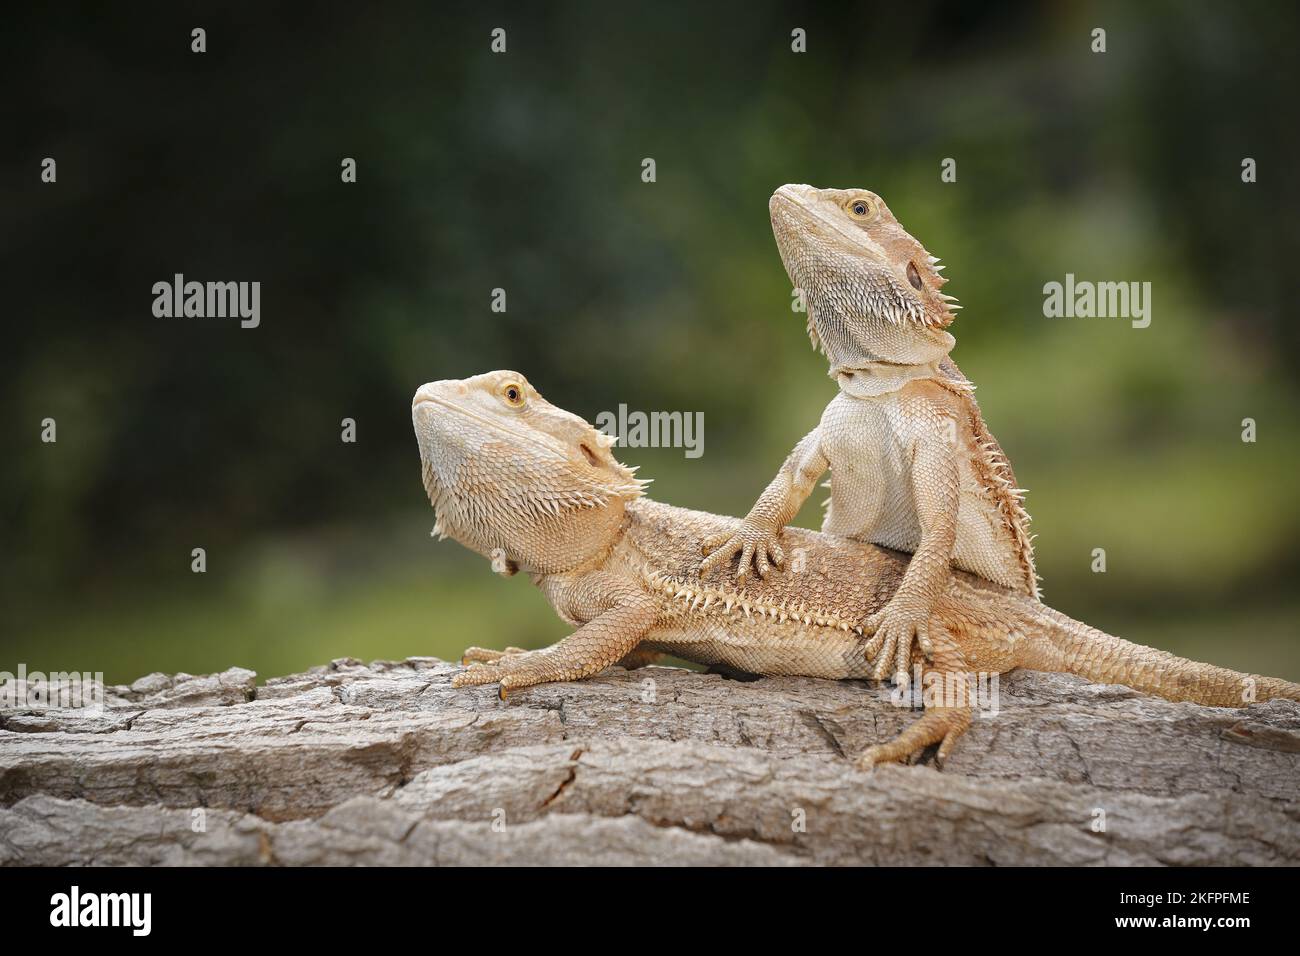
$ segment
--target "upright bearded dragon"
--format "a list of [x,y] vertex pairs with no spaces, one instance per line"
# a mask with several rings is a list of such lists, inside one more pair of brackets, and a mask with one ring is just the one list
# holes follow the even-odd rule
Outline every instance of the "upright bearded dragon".
[[[490,558],[498,571],[524,570],[574,632],[551,647],[536,651],[467,649],[464,660],[474,663],[452,681],[456,687],[497,682],[502,694],[535,684],[584,678],[618,662],[635,667],[662,653],[758,674],[846,679],[870,677],[866,638],[856,624],[885,607],[907,576],[908,557],[873,545],[795,528],[786,530],[791,545],[805,552],[799,570],[752,581],[742,590],[723,569],[701,572],[698,559],[703,540],[736,531],[736,520],[655,503],[642,497],[643,483],[611,455],[610,440],[579,417],[548,404],[518,372],[498,371],[469,378],[428,383],[415,392],[412,410],[425,488],[437,514],[435,530]],[[1241,674],[1121,640],[1066,617],[1023,592],[962,572],[947,575],[933,606],[932,654],[913,656],[926,687],[943,686],[942,700],[891,742],[868,747],[858,766],[905,759],[936,742],[940,764],[971,721],[971,708],[958,692],[971,673],[995,674],[1019,667],[1077,674],[1095,681],[1121,683],[1175,700],[1230,707],[1277,697],[1300,700],[1300,686],[1279,679]]]
[[906,672],[914,637],[928,656],[935,646],[930,621],[954,566],[1031,597],[1039,597],[1026,515],[1009,461],[985,425],[968,382],[948,356],[955,340],[945,329],[953,319],[954,298],[942,292],[939,262],[902,228],[877,194],[861,189],[839,190],[787,184],[776,191],[769,203],[774,234],[789,278],[803,294],[811,340],[825,352],[840,389],[815,429],[800,441],[736,531],[705,539],[705,572],[726,563],[739,551],[737,577],[745,577],[752,559],[760,578],[785,562],[778,539],[828,467],[831,472],[831,498],[822,531],[913,553],[895,597],[861,624],[873,638],[866,648],[877,678]]

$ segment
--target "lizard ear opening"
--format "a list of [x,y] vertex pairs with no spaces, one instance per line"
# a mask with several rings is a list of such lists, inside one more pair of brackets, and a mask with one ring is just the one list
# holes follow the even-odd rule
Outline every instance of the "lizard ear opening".
[[912,287],[918,291],[923,290],[923,283],[918,270],[913,261],[908,261],[906,272],[908,280]]
[[593,467],[601,467],[602,463],[593,450],[584,442],[579,445],[580,449],[588,463]]

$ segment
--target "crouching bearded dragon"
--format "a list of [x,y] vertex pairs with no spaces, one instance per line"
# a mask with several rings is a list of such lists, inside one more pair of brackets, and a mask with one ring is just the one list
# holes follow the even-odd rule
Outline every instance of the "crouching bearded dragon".
[[[643,482],[613,457],[608,438],[579,417],[547,403],[518,372],[496,371],[466,379],[429,382],[415,393],[412,410],[425,488],[436,513],[435,534],[447,535],[487,558],[505,575],[524,570],[574,632],[549,648],[529,651],[468,648],[462,661],[471,665],[452,679],[456,688],[497,682],[501,696],[529,685],[586,678],[614,664],[639,667],[663,653],[749,673],[839,679],[868,678],[872,669],[859,623],[886,606],[906,578],[909,557],[871,544],[797,528],[786,529],[787,543],[804,553],[798,568],[739,586],[728,569],[699,570],[702,541],[738,530],[736,520],[661,504],[643,497]],[[942,680],[947,687],[973,673],[1002,673],[1016,667],[1073,673],[1098,682],[1121,683],[1171,699],[1233,707],[1277,697],[1300,700],[1300,685],[1194,662],[1110,636],[1055,611],[1022,591],[957,570],[946,577],[932,605],[931,656],[914,649],[912,659],[927,687]],[[858,766],[905,760],[935,742],[940,765],[971,720],[970,703],[948,693],[892,741],[868,747]]]
[[721,566],[740,553],[736,576],[744,578],[752,561],[760,579],[785,563],[779,539],[827,468],[831,471],[831,497],[822,530],[913,554],[895,596],[861,624],[872,638],[866,649],[876,678],[905,674],[914,638],[927,655],[933,650],[932,615],[954,566],[1033,598],[1039,597],[1027,516],[1009,461],[985,425],[968,382],[948,355],[956,341],[945,329],[952,322],[955,298],[942,292],[941,265],[898,223],[878,195],[863,189],[840,190],[786,184],[769,201],[773,230],[787,274],[804,298],[812,342],[825,352],[840,389],[815,429],[799,442],[737,530],[706,539],[703,571]]

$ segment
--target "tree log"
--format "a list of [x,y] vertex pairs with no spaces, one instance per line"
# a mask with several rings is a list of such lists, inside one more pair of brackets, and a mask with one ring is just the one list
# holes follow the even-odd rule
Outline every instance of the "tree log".
[[257,686],[253,672],[236,668],[208,677],[149,675],[129,687],[107,687],[103,713],[13,708],[0,711],[0,865],[127,864],[1300,864],[1300,704],[1278,700],[1235,711],[1166,701],[1064,675],[1023,672],[1002,675],[996,715],[978,716],[941,773],[926,763],[858,772],[849,758],[898,732],[918,715],[891,702],[889,688],[865,683],[775,677],[744,681],[672,668],[614,669],[590,680],[529,688],[501,702],[494,687],[452,690],[454,667],[434,658],[393,663],[344,660]]

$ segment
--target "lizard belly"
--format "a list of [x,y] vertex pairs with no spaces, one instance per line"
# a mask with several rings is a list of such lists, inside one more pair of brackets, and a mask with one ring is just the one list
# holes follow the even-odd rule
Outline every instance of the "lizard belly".
[[896,392],[864,399],[840,394],[828,405],[821,424],[823,449],[831,467],[831,496],[822,531],[905,551],[914,552],[920,541],[920,526],[911,492],[912,476],[910,453],[898,436],[905,434]]
[[664,621],[647,635],[642,646],[700,664],[711,665],[721,664],[736,670],[769,676],[798,676],[837,679],[868,678],[870,671],[863,651],[864,641],[856,635],[832,629],[813,626],[797,627],[787,624],[754,620],[730,621],[697,614],[688,620],[684,613],[682,619]]
[[[841,393],[828,406],[821,423],[823,450],[831,465],[831,499],[823,524],[822,531],[907,552],[916,552],[922,531],[913,498],[912,452],[903,437],[915,431],[915,423],[908,419],[902,390],[865,398]],[[956,533],[952,565],[1007,587],[1024,590],[1024,573],[1019,560],[1019,549],[982,478],[976,473],[970,454],[958,453],[959,496]],[[956,444],[957,449],[971,448],[974,439],[964,422]]]

